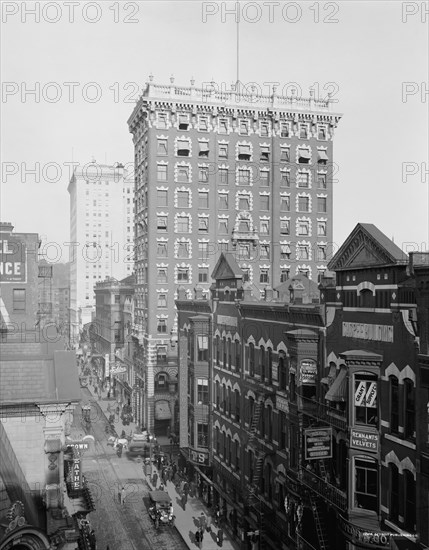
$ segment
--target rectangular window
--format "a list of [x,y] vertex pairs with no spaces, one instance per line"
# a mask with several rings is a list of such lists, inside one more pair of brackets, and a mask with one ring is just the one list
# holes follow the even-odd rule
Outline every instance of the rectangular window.
[[228,134],[228,123],[227,119],[220,119],[218,128],[219,134]]
[[157,227],[158,231],[163,231],[163,232],[167,231],[167,217],[165,216],[158,216],[157,219]]
[[160,155],[167,155],[168,153],[168,143],[166,139],[158,139],[157,144],[157,154]]
[[326,213],[327,211],[327,198],[325,197],[318,197],[317,201],[318,205],[318,212],[322,213]]
[[309,247],[306,245],[297,245],[296,256],[297,254],[297,260],[308,260],[309,258]]
[[13,311],[25,311],[26,309],[26,290],[24,289],[13,289]]
[[226,194],[220,194],[218,195],[219,201],[219,209],[222,210],[228,209],[228,195]]
[[241,120],[240,123],[239,127],[239,131],[240,135],[248,135],[249,131],[249,125],[248,121],[244,120]]
[[208,424],[202,424],[198,423],[197,426],[197,443],[198,447],[205,448],[209,447],[208,446]]
[[280,130],[280,136],[283,138],[288,138],[289,136],[289,125],[286,123],[281,123]]
[[324,127],[319,127],[318,132],[318,139],[321,140],[326,140],[326,128]]
[[268,146],[261,146],[260,158],[260,162],[265,163],[269,162],[270,158],[270,147]]
[[177,191],[177,207],[182,208],[188,208],[190,205],[190,196],[189,191]]
[[285,212],[289,212],[290,210],[290,197],[288,196],[281,196],[280,199],[280,211]]
[[189,218],[184,216],[182,217],[178,217],[177,220],[177,232],[180,233],[189,233]]
[[300,130],[299,135],[300,139],[307,139],[308,137],[308,128],[306,124],[301,124],[300,126]]
[[310,200],[310,198],[308,197],[298,197],[298,211],[301,212],[309,212]]
[[207,233],[209,228],[209,222],[208,218],[199,217],[198,224],[199,222],[198,231],[202,233]]
[[167,165],[157,165],[157,180],[160,181],[167,181],[167,175],[168,177],[167,168],[168,168]]
[[325,246],[319,245],[318,248],[317,252],[318,260],[320,261],[324,261],[327,259],[326,248]]
[[356,423],[376,426],[377,422],[377,380],[376,376],[356,374],[355,377],[355,393],[354,397],[355,407],[355,419]]
[[[208,336],[206,335],[201,335],[197,336],[197,344],[198,354],[197,356],[199,361],[207,361],[208,359]],[[207,384],[206,386],[208,390],[208,381],[207,382],[206,380]],[[207,405],[208,401],[207,402],[203,401],[205,405],[206,403]]]
[[239,210],[246,210],[246,211],[250,210],[250,206],[249,199],[248,197],[241,197],[243,196],[239,197]]
[[260,136],[263,137],[268,137],[269,133],[268,127],[269,129],[269,127],[267,122],[261,122],[260,125]]
[[181,183],[189,183],[189,167],[185,166],[187,167],[178,167],[177,170],[177,181]]
[[207,242],[200,243],[202,242],[199,243],[198,244],[198,258],[202,260],[207,260],[209,255],[209,250]]
[[308,188],[309,186],[309,174],[307,173],[302,173],[302,172],[298,174],[298,187],[304,188]]
[[247,144],[240,144],[242,145],[238,145],[238,160],[246,161],[250,161],[251,159],[251,146]]
[[281,175],[280,186],[285,187],[290,187],[290,173],[285,171],[281,171],[280,173]]
[[280,233],[283,235],[289,235],[290,233],[290,221],[288,220],[280,220]]
[[318,222],[318,236],[326,236],[327,232],[327,225],[325,221],[320,221],[322,222]]
[[167,129],[167,114],[165,113],[158,113],[158,129]]
[[199,158],[208,158],[209,154],[209,146],[208,142],[202,141],[200,142],[199,143],[199,155],[198,153]]
[[289,278],[290,271],[287,269],[281,269],[280,274],[280,282],[282,283],[288,280]]
[[270,208],[270,199],[269,195],[260,195],[260,210],[268,211]]
[[178,268],[177,273],[177,278],[178,282],[188,283],[189,281],[189,268]]
[[298,221],[297,235],[302,236],[308,236],[309,234],[309,221],[300,221],[299,223]]
[[404,409],[405,413],[404,426],[404,434],[405,438],[414,438],[415,432],[415,390],[414,385],[412,381],[407,378],[404,382],[404,398],[405,404]]
[[327,187],[327,176],[328,175],[319,173],[317,177],[318,177],[318,188],[322,189],[326,189]]
[[186,157],[190,156],[190,144],[189,140],[177,140],[177,156]]
[[270,245],[268,244],[261,244],[260,247],[260,258],[263,259],[269,259],[270,257]]
[[269,273],[268,269],[261,269],[260,272],[260,283],[269,283]]
[[159,207],[163,207],[168,206],[168,191],[166,190],[157,190],[157,206]]
[[181,259],[185,258],[189,258],[190,254],[190,246],[188,242],[178,242],[177,245],[177,258],[181,258]]
[[219,168],[219,183],[224,184],[228,184],[228,170],[225,168]]
[[199,268],[198,277],[198,282],[201,283],[207,283],[208,281],[208,268]]
[[189,118],[187,114],[179,114],[179,130],[184,130],[184,131],[188,130],[189,126]]
[[318,150],[318,161],[317,161],[319,165],[327,165],[328,158],[327,153],[325,150]]
[[261,170],[260,173],[260,185],[264,187],[268,187],[270,183],[270,174],[268,170]]
[[399,390],[398,379],[395,377],[390,377],[390,431],[396,434],[398,433],[399,425]]
[[158,319],[157,324],[157,332],[160,333],[166,333],[167,331],[167,324],[166,319]]
[[199,131],[208,131],[208,121],[207,117],[200,117],[199,120]]
[[221,234],[228,234],[228,220],[225,218],[221,218],[219,219],[218,220],[218,232]]
[[290,259],[291,253],[290,245],[286,244],[282,244],[281,246],[280,244],[280,259],[284,260],[289,259]]
[[158,242],[157,247],[157,257],[168,257],[168,255],[167,242]]
[[301,164],[309,164],[311,156],[310,153],[309,149],[305,148],[299,148],[298,153],[298,162]]
[[249,282],[250,280],[250,269],[248,268],[242,267],[241,269],[243,272],[243,282]]
[[167,295],[165,294],[158,294],[158,299],[157,304],[158,308],[166,308],[167,306]]
[[354,501],[357,507],[369,510],[378,511],[378,500],[377,496],[378,492],[378,477],[377,466],[375,462],[363,460],[355,459],[355,497]]
[[239,243],[238,246],[238,256],[240,260],[250,259],[250,245],[246,243]]
[[238,184],[245,185],[249,185],[250,183],[250,170],[248,169],[239,169],[238,172]]
[[228,156],[228,144],[219,144],[219,158],[227,158]]
[[199,191],[198,196],[198,202],[199,208],[209,208],[209,193],[204,191]]
[[283,162],[289,162],[290,160],[290,148],[288,147],[281,147],[280,156],[280,161]]
[[204,183],[208,182],[209,178],[208,167],[200,167],[199,170],[199,182],[203,182]]
[[269,220],[261,220],[260,223],[260,234],[267,235],[269,234]]

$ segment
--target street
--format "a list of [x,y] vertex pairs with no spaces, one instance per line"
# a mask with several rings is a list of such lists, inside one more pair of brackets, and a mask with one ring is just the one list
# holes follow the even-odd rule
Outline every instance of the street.
[[[168,550],[179,550],[188,548],[175,527],[162,527],[156,532],[153,522],[148,515],[146,505],[149,488],[142,475],[142,464],[128,458],[125,451],[120,459],[111,446],[107,446],[107,436],[105,432],[105,418],[99,406],[87,389],[82,388],[83,396],[91,405],[93,422],[87,432],[95,437],[95,444],[84,455],[82,469],[87,480],[97,509],[88,516],[97,536],[97,549],[105,550],[108,546],[110,550],[147,550],[151,549]],[[75,411],[75,427],[80,425],[80,409]],[[123,486],[125,490],[125,504],[121,505],[119,496]]]

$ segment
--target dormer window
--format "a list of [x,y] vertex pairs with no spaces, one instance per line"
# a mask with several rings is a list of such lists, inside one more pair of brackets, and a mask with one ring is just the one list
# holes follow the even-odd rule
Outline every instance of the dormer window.
[[179,117],[179,130],[182,130],[187,131],[189,128],[189,116],[186,114],[180,114]]

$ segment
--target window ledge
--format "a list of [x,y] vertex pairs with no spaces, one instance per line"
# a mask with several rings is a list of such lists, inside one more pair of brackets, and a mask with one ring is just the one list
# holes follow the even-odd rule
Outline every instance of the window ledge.
[[411,442],[412,441],[405,440],[388,433],[383,437],[388,440],[392,441],[401,445],[409,448],[413,450],[416,450],[416,444]]

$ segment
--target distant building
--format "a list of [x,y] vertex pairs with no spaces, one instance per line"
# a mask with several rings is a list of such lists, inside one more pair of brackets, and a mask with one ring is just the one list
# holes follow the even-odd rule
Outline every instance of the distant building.
[[263,296],[268,288],[276,287],[291,276],[301,273],[315,280],[326,268],[332,241],[333,165],[333,134],[342,115],[331,111],[331,100],[279,96],[275,93],[260,97],[240,91],[217,92],[214,86],[209,89],[175,86],[172,81],[168,86],[149,82],[128,121],[135,149],[136,295],[135,335],[142,349],[135,358],[142,377],[147,377],[144,411],[145,422],[152,428],[156,419],[154,406],[153,381],[164,366],[158,364],[157,358],[167,355],[170,368],[177,368],[177,320],[174,308],[177,286],[182,284],[190,297],[196,285],[201,285],[203,294],[208,295],[212,272],[221,251],[233,253],[244,277],[253,286],[255,295]]
[[133,203],[134,181],[121,164],[113,166],[97,164],[95,162],[82,168],[76,168],[68,186],[70,197],[70,336],[73,345],[78,345],[79,333],[83,325],[91,321],[95,305],[94,288],[96,283],[108,277],[113,277],[119,280],[131,274],[133,267],[133,233]]

